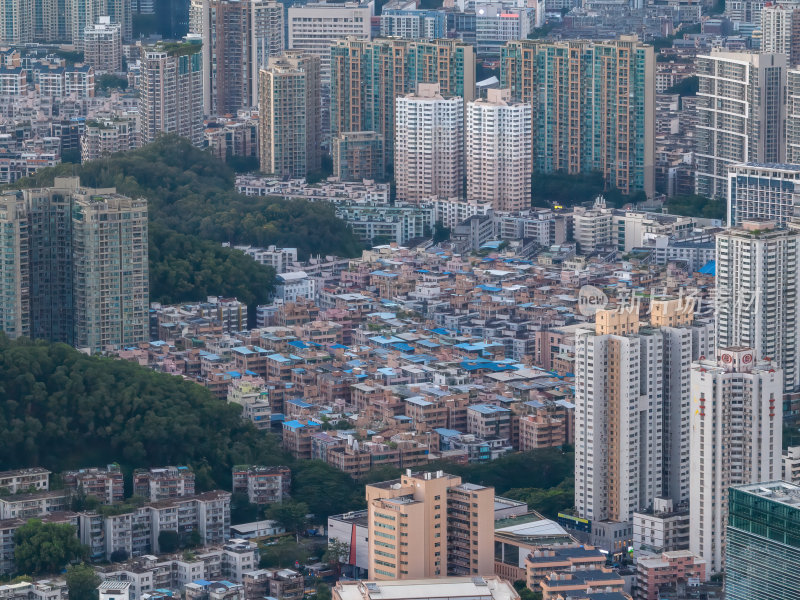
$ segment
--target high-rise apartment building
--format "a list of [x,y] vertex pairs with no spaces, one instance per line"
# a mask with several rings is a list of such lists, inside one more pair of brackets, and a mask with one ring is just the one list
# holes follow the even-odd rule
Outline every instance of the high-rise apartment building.
[[280,58],[270,58],[269,67],[260,71],[259,130],[260,160],[261,171],[280,177],[304,177],[310,172],[320,169],[320,61],[318,56],[305,54],[299,51],[286,51]]
[[461,478],[438,471],[433,473],[423,472],[413,474],[408,470],[400,479],[367,485],[366,490],[369,538],[369,578],[378,580],[417,579],[450,575],[473,575],[494,574],[494,489],[462,482]]
[[290,49],[302,50],[307,53],[319,56],[321,63],[321,94],[322,130],[326,140],[331,133],[330,110],[331,86],[331,45],[339,40],[350,39],[369,40],[371,36],[371,18],[372,10],[369,4],[360,4],[356,2],[334,3],[323,2],[319,3],[299,4],[288,9],[287,42]]
[[113,22],[120,24],[123,40],[126,44],[131,41],[132,31],[131,5],[130,0],[0,0],[0,44],[23,44],[32,42],[51,43],[74,43],[78,48],[82,46],[85,28],[97,23],[100,16],[109,16]]
[[267,67],[269,59],[280,55],[285,47],[284,9],[282,4],[273,0],[191,0],[189,17],[189,29],[192,34],[201,36],[203,43],[203,96],[205,113],[214,115],[235,114],[238,110],[256,106],[258,102],[259,70]]
[[734,22],[745,24],[751,24],[758,27],[761,23],[762,12],[767,0],[730,0],[726,2],[724,15]]
[[720,342],[716,359],[702,359],[692,364],[691,371],[692,402],[691,406],[690,551],[705,560],[711,573],[720,572],[725,564],[726,524],[728,517],[728,491],[731,486],[780,479],[781,473],[783,375],[781,370],[766,362],[758,362],[755,351],[743,346],[727,347]]
[[438,197],[450,198],[463,196],[464,162],[464,103],[460,97],[443,98],[436,83],[417,85],[417,92],[397,98],[395,102],[395,160],[394,164],[397,198],[402,201],[419,203],[427,199]]
[[466,131],[465,142],[467,193],[467,201],[475,203],[489,203],[495,211],[518,211],[530,206],[532,165],[531,144],[531,106],[527,103],[511,103],[509,90],[488,90],[488,98],[466,103]]
[[765,163],[779,163],[784,161],[785,152],[784,131],[784,98],[787,58],[784,54],[768,53],[724,52],[714,50],[711,54],[698,56],[696,62],[699,87],[697,106],[698,119],[695,184],[696,194],[718,198],[727,198],[728,170],[733,164],[746,162]]
[[364,132],[345,132],[331,139],[331,150],[333,165],[333,174],[341,181],[356,181],[382,179],[385,175],[384,150],[385,141],[383,135],[372,131]]
[[4,259],[0,262],[0,276],[5,283],[0,288],[0,328],[10,339],[22,336],[31,337],[31,297],[28,248],[29,242],[29,230],[26,206],[20,194],[0,194],[0,250]]
[[765,4],[761,12],[761,52],[785,54],[789,65],[797,65],[800,61],[800,2],[778,2]]
[[[395,113],[395,98],[415,92],[418,83],[439,83],[439,94],[446,98],[456,96],[470,102],[475,96],[475,55],[472,47],[457,40],[410,40],[389,39],[337,41],[331,48],[331,76],[330,129],[333,136],[343,132],[374,131],[384,136],[387,170],[394,164]],[[392,73],[394,77],[386,78],[385,73]]]
[[84,35],[84,62],[94,68],[96,73],[117,73],[122,71],[122,32],[120,23],[112,23],[109,16],[100,16],[97,23],[87,26]]
[[544,42],[533,40],[510,41],[501,51],[501,87],[510,89],[512,100],[530,103],[532,108],[533,171],[548,173],[562,171],[573,173],[602,172],[608,186],[616,188],[627,194],[641,190],[652,196],[654,192],[655,61],[652,47],[639,42],[635,36],[621,36],[620,40]]
[[678,299],[654,300],[650,327],[643,327],[639,321],[638,306],[598,311],[594,329],[581,330],[576,334],[575,395],[575,504],[578,516],[595,521],[630,521],[634,512],[652,507],[656,498],[665,497],[676,503],[686,502],[689,495],[689,363],[711,347],[712,330],[709,325],[694,323],[694,306]]
[[85,30],[98,22],[101,16],[109,16],[112,23],[120,23],[123,43],[130,43],[132,39],[132,21],[131,0],[65,0],[66,25],[67,33],[73,44],[82,50]]
[[33,40],[34,18],[34,3],[30,0],[0,0],[0,43],[5,44],[22,44]]
[[149,143],[163,133],[173,133],[189,139],[198,147],[204,143],[203,125],[202,66],[201,45],[191,39],[181,43],[159,43],[145,51],[141,72],[139,111],[142,143]]
[[148,312],[149,302],[147,205],[144,199],[135,200],[116,194],[114,189],[81,189],[77,178],[56,178],[54,186],[4,194],[0,203],[0,247],[15,252],[2,265],[3,278],[8,284],[3,289],[0,316],[3,328],[11,337],[26,336],[68,343],[94,352],[148,340]]
[[783,371],[785,391],[789,392],[797,389],[800,384],[800,365],[798,361],[798,325],[800,306],[798,302],[798,270],[800,266],[800,231],[775,229],[773,223],[762,221],[742,221],[739,228],[729,229],[716,236],[716,314],[718,347],[744,346],[753,349],[757,360],[769,360]]
[[800,164],[800,69],[788,69],[786,75],[785,131],[785,162],[791,164]]
[[774,222],[780,226],[785,226],[795,217],[800,217],[800,166],[791,164],[772,164],[744,163],[731,166],[729,170],[728,183],[727,224],[733,227],[746,220],[764,220]]
[[727,600],[757,600],[761,598],[800,598],[800,580],[797,576],[797,566],[800,562],[800,486],[780,480],[733,487],[730,491],[725,574],[725,596]]
[[407,39],[432,39],[445,38],[447,34],[447,23],[448,15],[444,11],[428,9],[406,8],[385,8],[380,15],[380,37],[399,37]]
[[350,38],[368,40],[371,36],[371,11],[368,5],[354,2],[332,3],[321,2],[295,6],[288,8],[288,48],[303,51],[320,57],[323,82],[328,82],[330,77],[331,44],[337,41]]
[[639,332],[638,311],[623,309],[597,312],[596,331],[582,330],[576,335],[575,386],[575,506],[579,517],[593,520],[630,521],[634,511],[648,506],[662,493],[663,439],[663,383],[660,373],[649,373],[645,364],[657,368],[663,355],[663,341],[660,336]]
[[73,264],[75,321],[75,346],[95,352],[110,347],[119,348],[134,341],[138,342],[147,340],[149,335],[149,300],[147,204],[145,199],[132,199],[110,191],[99,195],[93,190],[81,188],[75,192],[72,213],[73,256],[77,258]]

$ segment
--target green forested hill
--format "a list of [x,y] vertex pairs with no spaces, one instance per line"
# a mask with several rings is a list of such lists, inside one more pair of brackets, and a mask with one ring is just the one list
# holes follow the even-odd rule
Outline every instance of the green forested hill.
[[188,463],[198,470],[198,483],[202,488],[229,483],[231,466],[240,462],[280,461],[282,457],[272,437],[259,432],[240,418],[240,407],[219,401],[204,388],[175,376],[157,373],[131,362],[83,355],[66,345],[22,340],[11,341],[0,333],[0,452],[3,468],[42,466],[54,470],[101,465],[116,461],[129,468]]
[[363,487],[355,486],[349,476],[320,461],[295,461],[280,449],[276,436],[259,431],[241,419],[241,407],[218,400],[204,387],[175,376],[155,372],[132,362],[84,355],[66,345],[24,340],[10,340],[0,332],[0,470],[36,466],[58,471],[118,462],[127,474],[134,468],[186,463],[195,470],[198,490],[231,487],[231,468],[238,464],[287,464],[293,471],[293,497],[306,503],[312,513],[323,517],[363,506]]
[[151,227],[151,297],[153,301],[176,302],[202,299],[208,294],[235,296],[249,304],[264,301],[275,276],[270,268],[259,265],[238,251],[220,247],[222,243],[297,247],[301,259],[313,254],[357,255],[361,246],[344,222],[336,218],[332,205],[304,201],[246,197],[234,192],[234,171],[208,153],[193,147],[188,141],[172,136],[164,136],[155,142],[138,150],[117,154],[78,166],[67,164],[43,170],[17,183],[27,187],[51,185],[56,175],[80,175],[82,185],[93,187],[115,187],[123,194],[148,198]]

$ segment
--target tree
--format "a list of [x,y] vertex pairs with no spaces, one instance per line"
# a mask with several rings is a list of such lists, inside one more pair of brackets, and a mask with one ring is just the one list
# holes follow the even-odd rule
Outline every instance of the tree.
[[437,244],[450,238],[451,231],[449,228],[445,227],[442,221],[437,221],[435,225],[433,239],[434,244]]
[[315,588],[315,593],[311,596],[309,600],[331,600],[332,594],[330,586],[325,583],[321,581],[317,581]]
[[187,548],[197,548],[203,544],[203,540],[201,535],[198,529],[193,529],[189,535],[186,544]]
[[518,580],[513,583],[514,588],[518,593],[521,599],[522,600],[541,600],[542,596],[542,592],[535,592],[528,588],[526,582],[523,580]]
[[341,564],[347,562],[348,562],[350,554],[350,544],[334,539],[329,539],[328,546],[322,558],[322,560],[332,566],[335,572],[337,580],[341,572]]
[[96,600],[98,596],[97,588],[101,580],[92,567],[83,563],[68,566],[66,574],[66,582],[69,594],[69,600]]
[[247,493],[237,492],[232,494],[231,501],[231,524],[235,525],[252,522],[258,519],[258,505],[254,504],[250,502]]
[[683,79],[674,85],[667,89],[664,93],[669,94],[678,94],[682,97],[687,96],[696,96],[699,90],[699,76],[691,76]]
[[96,94],[101,95],[105,95],[106,92],[112,90],[125,90],[128,86],[128,79],[114,74],[106,73],[96,78]]
[[727,210],[727,205],[725,200],[717,199],[712,199],[699,195],[690,195],[686,196],[675,196],[667,200],[667,208],[670,213],[688,216],[715,219],[725,219]]
[[68,524],[44,523],[37,519],[32,519],[17,529],[14,535],[14,559],[18,573],[33,575],[58,572],[71,562],[84,558],[88,555],[88,548],[80,543],[77,537],[75,528]]
[[161,553],[172,553],[178,550],[179,546],[179,539],[178,532],[173,530],[164,530],[159,533],[158,540],[158,546]]
[[[202,386],[125,361],[87,356],[65,345],[19,339],[11,341],[0,332],[0,453],[3,463],[17,467],[44,466],[55,472],[117,460],[124,470],[167,464],[190,465],[198,476],[195,483],[199,491],[229,486],[231,469],[236,464],[286,465],[287,458],[280,449],[275,436],[257,430],[241,417],[241,407],[217,399]],[[102,514],[118,512],[121,505],[97,507]],[[131,498],[123,510],[129,512],[143,498]],[[93,444],[83,443],[90,436]]]
[[109,557],[111,562],[123,562],[128,559],[129,556],[127,551],[123,549],[117,549],[112,552]]
[[303,528],[307,522],[307,515],[310,507],[304,502],[300,502],[291,500],[270,506],[267,512],[267,517],[272,520],[276,521],[288,531],[299,533]]
[[277,568],[294,567],[296,562],[300,564],[304,564],[308,562],[309,556],[309,552],[301,545],[291,538],[283,538],[279,541],[271,545],[267,545],[260,548],[260,561],[259,566],[262,568]]

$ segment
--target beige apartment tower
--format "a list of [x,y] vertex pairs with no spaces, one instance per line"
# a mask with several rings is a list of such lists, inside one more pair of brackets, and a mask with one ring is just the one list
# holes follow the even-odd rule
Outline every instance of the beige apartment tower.
[[97,23],[87,26],[84,35],[84,58],[86,63],[94,68],[96,73],[117,73],[123,71],[122,56],[122,31],[120,23],[112,23],[109,16],[100,16]]
[[150,143],[163,133],[173,133],[189,139],[196,146],[201,146],[204,141],[203,126],[202,69],[201,46],[196,39],[180,43],[159,43],[146,50],[142,64],[139,107],[140,125],[142,144]]
[[270,59],[269,67],[260,71],[259,86],[259,127],[260,167],[262,172],[281,177],[305,177],[308,173],[320,169],[320,60],[318,56],[308,55],[298,51],[287,51],[281,57]]
[[494,489],[462,482],[460,477],[440,472],[421,472],[412,474],[409,470],[399,479],[366,486],[369,539],[369,577],[376,580],[417,579],[450,575],[491,575],[494,571]]

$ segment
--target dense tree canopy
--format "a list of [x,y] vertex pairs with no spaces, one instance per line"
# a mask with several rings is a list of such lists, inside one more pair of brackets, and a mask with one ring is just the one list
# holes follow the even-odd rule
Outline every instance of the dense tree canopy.
[[674,85],[667,89],[664,93],[669,94],[678,94],[682,97],[687,96],[696,96],[699,90],[699,76],[691,76],[683,79]]
[[669,213],[695,217],[718,219],[725,219],[727,207],[725,200],[716,199],[712,199],[699,195],[689,195],[687,196],[675,196],[667,200],[667,208]]
[[94,568],[84,563],[68,566],[66,574],[66,581],[69,593],[69,600],[96,600],[98,596],[97,587],[101,581]]
[[627,203],[638,203],[646,200],[646,195],[641,191],[626,195],[622,194],[618,189],[608,186],[601,173],[595,172],[580,174],[570,174],[563,172],[553,173],[533,173],[532,178],[532,205],[546,207],[554,204],[569,207],[594,200],[597,196],[602,194],[609,206],[620,207]]
[[215,398],[203,387],[174,376],[157,373],[131,362],[86,356],[63,344],[34,343],[23,340],[10,341],[0,334],[0,455],[9,467],[43,466],[53,470],[101,465],[116,459],[125,469],[172,464],[190,464],[195,468],[199,487],[230,486],[230,468],[239,463],[278,464],[284,457],[277,448],[274,438],[258,432],[240,417],[240,407],[227,404]]
[[247,245],[297,247],[299,256],[305,258],[312,254],[354,256],[360,251],[360,244],[345,223],[336,217],[332,205],[298,200],[246,197],[234,191],[234,170],[210,154],[194,147],[186,140],[170,136],[164,136],[153,143],[138,150],[120,153],[76,167],[69,164],[42,170],[15,185],[28,187],[51,185],[55,176],[78,174],[83,185],[91,187],[116,187],[119,192],[130,196],[147,198],[150,220],[151,300],[173,302],[203,299],[207,295],[235,296],[251,305],[266,299],[274,279],[273,269],[258,264],[238,251],[220,246],[222,242]]
[[[10,340],[0,333],[0,456],[8,467],[42,466],[57,471],[119,462],[126,473],[134,468],[188,463],[195,471],[198,490],[231,487],[231,469],[235,464],[289,465],[293,473],[292,496],[305,503],[320,523],[328,516],[362,507],[364,502],[363,487],[356,486],[348,475],[321,461],[296,461],[280,450],[275,436],[258,431],[241,417],[241,407],[218,400],[204,387],[178,377],[156,372],[132,362],[87,356],[63,344]],[[109,512],[129,510],[144,499],[132,497],[125,506],[103,506],[98,509]]]
[[17,571],[22,574],[37,575],[58,572],[71,562],[86,557],[89,548],[82,545],[76,535],[75,529],[72,525],[60,523],[45,523],[36,519],[32,519],[17,529],[14,534],[14,558]]

